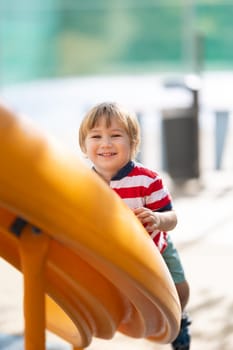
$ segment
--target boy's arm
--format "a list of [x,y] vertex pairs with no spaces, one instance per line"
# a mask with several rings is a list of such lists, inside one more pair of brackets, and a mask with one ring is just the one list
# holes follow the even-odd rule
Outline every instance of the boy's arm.
[[168,210],[170,211],[158,212],[153,212],[154,215],[155,225],[157,224],[157,229],[159,229],[161,231],[168,231],[172,230],[176,227],[177,223],[177,216],[175,211],[173,210]]
[[175,211],[174,210],[162,211],[163,212],[153,211],[145,207],[141,207],[133,210],[135,214],[140,221],[145,227],[148,232],[153,232],[154,230],[165,231],[169,231],[175,228],[177,224],[177,216]]

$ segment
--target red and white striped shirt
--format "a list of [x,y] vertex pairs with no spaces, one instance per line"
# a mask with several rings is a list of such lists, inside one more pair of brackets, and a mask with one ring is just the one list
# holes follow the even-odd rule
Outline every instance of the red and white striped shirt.
[[[170,194],[164,186],[161,178],[158,173],[149,169],[138,163],[130,161],[113,177],[110,183],[110,187],[122,198],[129,208],[134,209],[140,207],[145,207],[150,209],[153,211],[166,211],[172,209],[172,203]],[[157,230],[150,233],[151,237],[161,253],[163,252],[167,245],[167,233]]]

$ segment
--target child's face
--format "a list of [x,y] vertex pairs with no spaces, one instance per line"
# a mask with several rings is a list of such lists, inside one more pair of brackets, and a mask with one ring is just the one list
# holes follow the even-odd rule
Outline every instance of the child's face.
[[100,117],[98,124],[94,128],[89,131],[85,140],[85,148],[87,157],[91,160],[94,165],[97,172],[102,175],[105,179],[109,181],[131,158],[131,153],[130,140],[128,134],[120,123],[113,119],[111,124],[108,128],[104,117]]

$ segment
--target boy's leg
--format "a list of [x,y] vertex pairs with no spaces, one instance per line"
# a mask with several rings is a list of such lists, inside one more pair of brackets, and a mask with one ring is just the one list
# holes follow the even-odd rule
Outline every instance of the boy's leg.
[[190,334],[189,330],[189,326],[191,323],[191,322],[187,314],[184,313],[182,316],[181,322],[180,331],[177,337],[172,343],[172,349],[175,350],[190,350],[191,337]]
[[179,283],[175,283],[176,288],[180,301],[182,311],[186,309],[185,308],[188,302],[189,298],[189,285],[185,279],[184,281],[183,281]]
[[[166,249],[162,254],[163,257],[167,265],[176,286],[181,305],[183,311],[188,301],[189,297],[189,286],[185,278],[184,270],[183,269],[179,255],[169,235],[168,236],[168,245]],[[176,339],[171,343],[173,350],[189,350],[190,346],[191,338],[189,330],[189,326],[191,322],[187,314],[183,312],[181,322],[180,331]]]

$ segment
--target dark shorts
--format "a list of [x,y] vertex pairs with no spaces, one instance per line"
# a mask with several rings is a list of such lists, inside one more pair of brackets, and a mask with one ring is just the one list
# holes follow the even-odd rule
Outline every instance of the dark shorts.
[[162,254],[163,257],[172,277],[175,284],[181,283],[185,281],[185,276],[184,271],[178,252],[173,243],[171,239],[169,233],[168,236],[167,242],[168,244],[165,250]]

